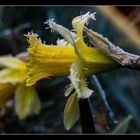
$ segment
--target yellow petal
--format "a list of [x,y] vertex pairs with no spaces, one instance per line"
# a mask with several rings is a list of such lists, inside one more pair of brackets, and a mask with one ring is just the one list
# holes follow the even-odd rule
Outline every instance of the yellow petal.
[[57,42],[57,46],[66,47],[73,47],[69,42],[63,39],[58,39]]
[[27,70],[25,62],[22,61],[15,57],[13,57],[9,55],[10,56],[6,56],[0,57],[0,66],[3,66],[7,68],[1,70],[0,73],[0,83],[9,83],[16,84],[21,82],[25,80],[26,76]]
[[15,108],[16,112],[18,115],[20,119],[25,119],[25,118],[28,114],[32,112],[37,113],[39,113],[41,106],[40,101],[34,88],[35,87],[29,86],[31,87],[27,87],[26,88],[25,83],[21,83],[17,88],[16,90],[15,101]]
[[66,28],[61,25],[57,24],[51,20],[49,20],[48,23],[49,27],[55,31],[62,35],[62,37],[64,37],[73,47],[75,44],[75,43],[74,39],[72,35],[72,32],[70,31]]
[[78,34],[76,41],[76,47],[80,48],[80,47],[84,48],[82,47],[86,47],[84,42],[83,35],[83,30],[85,23],[88,23],[86,22],[90,19],[94,19],[95,21],[95,13],[91,14],[89,12],[85,14],[80,16],[75,17],[72,21],[72,23],[73,27],[76,32],[77,36]]
[[37,34],[32,33],[28,33],[27,37],[28,39],[28,43],[32,46],[34,46],[39,43],[38,36]]
[[83,65],[84,67],[84,63],[81,59],[77,59],[71,66],[70,71],[70,79],[74,87],[75,88],[79,98],[88,98],[93,92],[93,90],[90,90],[87,86],[84,72]]
[[28,86],[30,86],[34,84],[39,80],[43,78],[45,78],[49,76],[61,76],[68,75],[69,73],[69,68],[71,64],[77,57],[77,56],[74,51],[74,48],[72,47],[53,46],[49,45],[45,45],[41,43],[36,43],[36,45],[29,44],[32,47],[28,48],[28,51],[30,60],[27,65],[29,72],[28,70],[28,74],[26,84]]
[[87,48],[83,48],[81,51],[82,60],[86,61],[85,62],[83,67],[84,71],[84,74],[87,76],[95,74],[98,74],[107,72],[116,68],[119,68],[120,66],[117,62],[104,55],[99,51],[95,48],[85,47]]
[[32,104],[31,107],[31,111],[35,113],[35,114],[39,114],[39,113],[41,110],[41,102],[39,97],[34,87],[32,89],[34,93],[33,98]]
[[25,80],[27,71],[25,70],[27,69],[19,69],[7,68],[0,71],[0,83],[9,83],[16,84],[21,82]]
[[5,106],[7,101],[11,96],[12,98],[13,93],[14,95],[15,87],[17,87],[9,83],[4,83],[6,84],[0,83],[0,108],[6,107]]
[[64,123],[65,129],[69,130],[69,128],[70,130],[79,118],[79,108],[77,96],[77,93],[75,93],[71,95],[68,100],[65,107],[64,112]]
[[25,63],[18,59],[18,58],[10,56],[9,54],[8,56],[4,56],[0,57],[0,66],[8,67],[11,68],[15,68],[20,69],[18,68],[22,69],[25,69],[26,66]]

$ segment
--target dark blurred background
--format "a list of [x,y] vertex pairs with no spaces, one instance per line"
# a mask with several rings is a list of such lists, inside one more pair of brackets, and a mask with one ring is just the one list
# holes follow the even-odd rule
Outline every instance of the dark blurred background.
[[[113,43],[121,47],[127,51],[135,53],[140,55],[140,41],[136,38],[140,37],[139,30],[140,32],[140,8],[132,6],[130,7],[108,7],[102,11],[103,6],[99,7],[89,6],[80,7],[82,6],[22,6],[0,6],[0,55],[5,55],[10,54],[15,55],[26,50],[28,46],[26,39],[23,35],[33,30],[33,32],[38,33],[42,40],[46,42],[46,44],[55,44],[59,34],[51,33],[49,29],[45,29],[46,25],[43,23],[50,18],[52,18],[58,23],[72,30],[71,21],[74,17],[85,13],[89,11],[92,12],[96,12],[96,21],[89,22],[89,27],[93,29],[93,30],[102,34],[106,37]],[[80,121],[78,121],[74,127],[69,131],[65,131],[63,124],[63,114],[64,108],[68,97],[64,97],[64,92],[66,89],[66,87],[70,82],[67,77],[56,77],[54,78],[41,80],[37,83],[36,88],[42,103],[42,109],[40,115],[36,115],[30,114],[24,121],[20,121],[15,113],[13,103],[6,111],[0,110],[0,133],[38,133],[47,134],[56,133],[54,134],[63,133],[68,134],[73,133],[80,134],[81,130]],[[139,85],[140,75],[138,71],[126,69],[121,69],[119,70],[115,70],[108,73],[97,76],[102,86],[106,93],[107,99],[110,106],[115,115],[116,120],[120,121],[129,114],[133,115],[133,119],[130,124],[128,128],[127,133],[139,133],[140,131],[140,83]],[[95,117],[95,121],[97,133],[106,133],[108,129],[106,120],[101,100],[98,93],[95,83],[92,79],[89,79],[91,88],[93,88],[95,92],[91,97],[91,103],[92,107]],[[113,16],[112,9],[115,13],[119,13],[119,16]],[[125,30],[125,27],[131,25],[129,30]],[[119,22],[122,23],[121,26],[117,26]],[[134,34],[135,29],[139,33]],[[127,22],[123,23],[124,18]],[[111,13],[109,15],[105,13]]]

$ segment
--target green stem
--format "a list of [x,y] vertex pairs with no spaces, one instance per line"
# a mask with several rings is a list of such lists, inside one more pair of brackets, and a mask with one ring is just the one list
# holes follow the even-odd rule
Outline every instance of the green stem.
[[93,117],[91,108],[89,99],[81,99],[80,98],[79,103],[80,117],[82,129],[82,133],[87,134],[91,134],[95,133],[95,126]]

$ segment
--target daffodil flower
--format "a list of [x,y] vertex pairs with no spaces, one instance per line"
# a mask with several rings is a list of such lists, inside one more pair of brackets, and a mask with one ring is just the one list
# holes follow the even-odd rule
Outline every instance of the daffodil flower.
[[[48,20],[47,23],[51,29],[61,34],[65,38],[62,40],[58,40],[56,45],[47,45],[42,43],[41,39],[39,39],[37,34],[31,33],[27,35],[29,46],[28,50],[29,56],[29,61],[27,65],[28,69],[28,74],[26,82],[26,86],[31,86],[41,79],[46,78],[52,76],[68,76],[71,81],[70,87],[68,89],[65,94],[66,96],[70,96],[67,102],[64,112],[64,124],[66,129],[69,130],[75,123],[79,118],[79,111],[78,102],[79,98],[87,98],[94,92],[87,87],[86,78],[91,75],[107,72],[113,69],[119,68],[121,65],[117,62],[103,53],[98,48],[89,46],[85,43],[83,35],[84,26],[88,21],[90,19],[95,19],[95,13],[92,14],[88,13],[77,17],[72,20],[72,24],[75,31],[76,32],[72,32],[62,26],[57,24],[51,20]],[[74,93],[70,95],[74,88],[75,89]]]
[[35,90],[34,86],[29,87],[25,86],[25,82],[27,73],[27,70],[26,63],[15,57],[8,55],[10,56],[4,56],[0,57],[0,67],[2,68],[0,71],[0,108],[4,108],[8,99],[15,95],[15,110],[18,115],[20,119],[24,119],[30,112],[38,113],[40,110],[40,101]]

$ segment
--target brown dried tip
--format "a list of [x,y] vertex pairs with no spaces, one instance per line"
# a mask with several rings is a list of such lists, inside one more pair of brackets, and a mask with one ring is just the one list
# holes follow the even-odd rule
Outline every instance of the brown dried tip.
[[139,55],[135,55],[127,52],[120,48],[121,47],[116,46],[110,42],[107,38],[105,38],[101,35],[100,34],[95,32],[91,30],[86,27],[84,27],[84,30],[87,34],[91,40],[91,41],[97,48],[98,49],[105,55],[110,58],[116,61],[124,67],[130,68],[131,69],[140,70],[140,57]]

